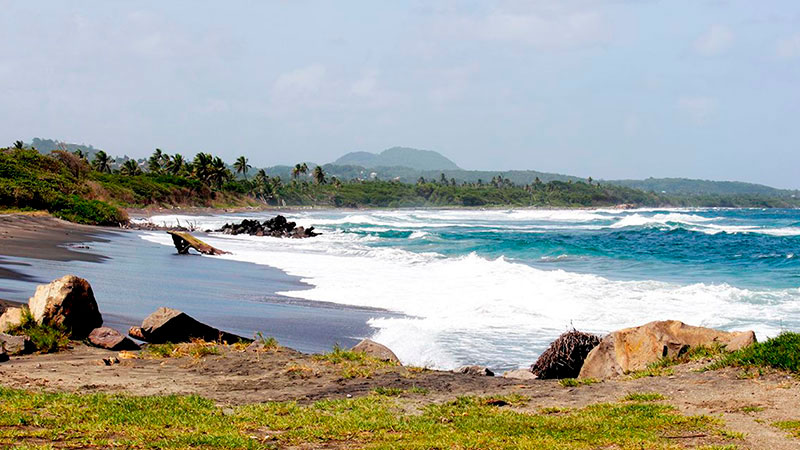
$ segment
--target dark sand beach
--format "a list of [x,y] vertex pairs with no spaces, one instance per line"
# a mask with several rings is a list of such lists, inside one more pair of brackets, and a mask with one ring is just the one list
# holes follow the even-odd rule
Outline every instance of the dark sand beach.
[[106,325],[124,332],[162,305],[182,310],[204,322],[243,336],[252,336],[257,332],[277,338],[281,343],[306,352],[328,351],[334,344],[351,345],[373,333],[367,322],[370,318],[392,316],[390,312],[299,300],[277,294],[277,292],[305,289],[307,285],[277,269],[266,266],[193,255],[177,255],[174,249],[142,240],[139,231],[80,226],[42,215],[4,215],[0,219],[0,298],[23,304],[33,293],[37,285],[49,282],[66,274],[75,274],[90,281]]

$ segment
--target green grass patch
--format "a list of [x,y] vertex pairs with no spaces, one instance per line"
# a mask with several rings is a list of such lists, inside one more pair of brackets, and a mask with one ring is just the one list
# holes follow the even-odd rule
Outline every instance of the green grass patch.
[[674,375],[674,370],[670,367],[664,367],[660,365],[652,365],[647,368],[642,370],[630,372],[626,375],[631,379],[636,379],[649,377],[668,376]]
[[377,395],[390,396],[400,396],[406,392],[403,388],[389,387],[385,387],[381,386],[381,387],[374,388],[372,392]]
[[601,382],[594,378],[565,378],[563,379],[559,379],[559,384],[563,387],[575,387],[589,385]]
[[25,335],[29,337],[37,353],[52,353],[68,348],[70,341],[70,332],[61,326],[37,323],[27,307],[23,307],[21,323],[6,331],[8,334],[17,335]]
[[760,368],[770,368],[781,369],[800,374],[800,333],[785,332],[775,337],[728,354],[706,368],[712,370],[727,367]]
[[667,399],[662,394],[658,393],[629,393],[622,399],[623,401],[640,402],[650,402],[663,400]]
[[[187,448],[192,447],[238,449],[301,447],[370,448],[474,448],[491,449],[524,448],[582,449],[591,448],[626,448],[673,449],[688,444],[732,445],[738,439],[727,434],[717,419],[705,416],[684,416],[668,405],[635,403],[604,403],[576,409],[526,413],[499,406],[500,401],[510,404],[519,399],[463,397],[445,403],[424,405],[416,414],[403,414],[401,399],[383,396],[371,396],[354,399],[324,400],[308,405],[292,403],[268,403],[239,407],[225,414],[212,401],[195,396],[134,397],[121,395],[36,393],[0,388],[0,447],[47,444],[57,447]],[[702,441],[682,439],[679,444],[670,437],[705,434]]]
[[264,350],[275,350],[279,348],[279,344],[276,338],[272,337],[273,336],[265,337],[262,332],[257,332],[255,336],[255,342]]
[[323,354],[314,355],[314,359],[331,364],[340,368],[342,377],[347,379],[358,378],[367,378],[371,376],[378,370],[389,367],[396,366],[397,363],[390,361],[386,361],[370,356],[363,352],[357,352],[341,348],[337,343],[331,352]]
[[193,340],[192,342],[175,344],[171,343],[155,344],[147,344],[142,348],[141,355],[146,358],[176,358],[188,356],[196,358],[200,358],[212,355],[220,355],[219,344],[200,340]]
[[751,406],[745,406],[739,409],[739,411],[746,413],[753,413],[760,412],[764,411],[765,408],[759,406],[753,405],[749,405]]
[[796,438],[800,438],[800,420],[796,420],[794,421],[783,421],[774,423],[773,425],[778,428],[785,431],[789,432],[789,434]]

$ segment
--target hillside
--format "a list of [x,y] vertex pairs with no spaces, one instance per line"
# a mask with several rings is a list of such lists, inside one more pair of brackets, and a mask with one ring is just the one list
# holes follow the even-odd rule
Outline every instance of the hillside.
[[681,178],[649,178],[644,180],[610,180],[606,183],[649,191],[671,194],[690,195],[761,195],[773,197],[790,197],[794,195],[800,196],[800,191],[784,190],[758,184],[732,181],[717,181]]
[[366,168],[387,167],[405,167],[420,170],[459,170],[459,168],[453,161],[434,151],[400,147],[394,147],[377,154],[366,152],[352,152],[344,155],[331,164],[335,165],[348,166],[346,165],[361,166]]

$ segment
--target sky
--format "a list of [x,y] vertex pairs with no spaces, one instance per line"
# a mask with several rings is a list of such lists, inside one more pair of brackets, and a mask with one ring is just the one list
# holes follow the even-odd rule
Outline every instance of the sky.
[[466,169],[499,170],[530,169],[604,179],[660,177],[681,177],[758,182],[785,188],[800,188],[800,2],[793,0],[735,0],[321,1],[54,1],[0,0],[0,146],[38,137],[92,145],[116,155],[143,157],[157,148],[189,157],[200,151],[216,153],[230,161],[245,154],[254,166],[332,161],[348,151],[379,151],[397,145],[438,151]]

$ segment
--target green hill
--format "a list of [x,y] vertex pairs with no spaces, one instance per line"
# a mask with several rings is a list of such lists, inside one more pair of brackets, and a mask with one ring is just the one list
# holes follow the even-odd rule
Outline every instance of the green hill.
[[350,165],[355,166],[361,166],[366,168],[387,167],[405,167],[420,170],[459,170],[459,168],[453,161],[434,151],[400,147],[394,147],[377,154],[366,152],[352,152],[344,155],[332,163],[334,165],[346,166]]
[[719,181],[677,178],[650,178],[643,180],[610,180],[606,183],[660,193],[684,195],[761,195],[771,197],[785,197],[800,196],[800,191],[779,189],[759,184],[731,181]]

